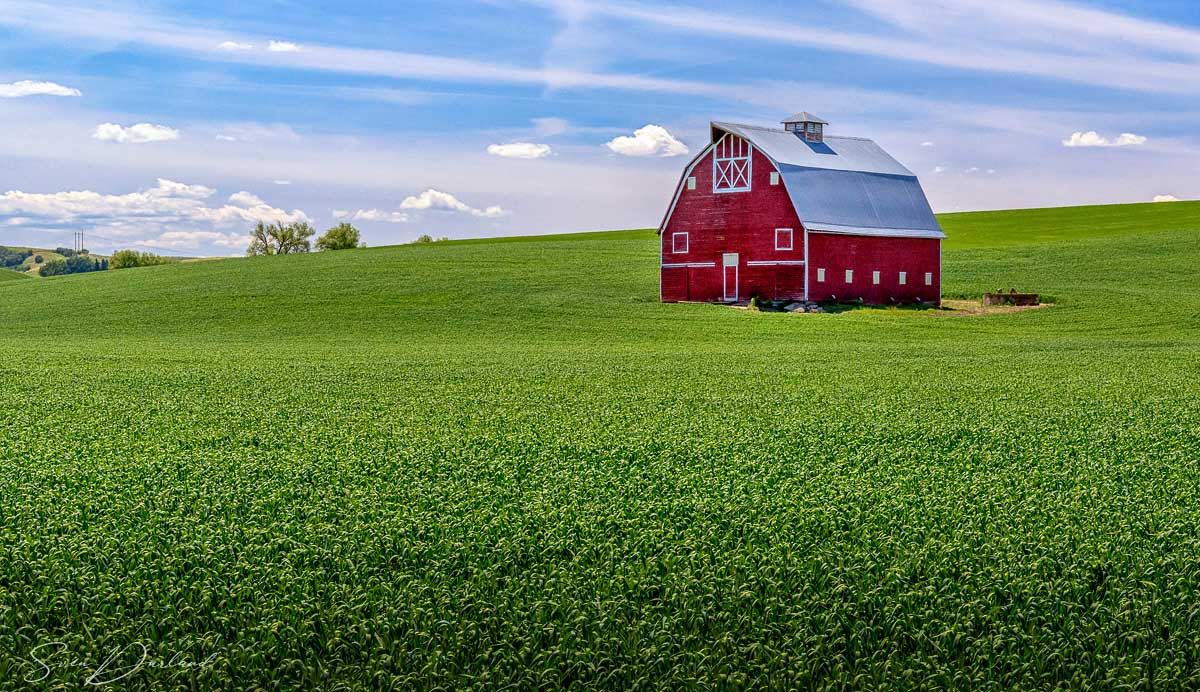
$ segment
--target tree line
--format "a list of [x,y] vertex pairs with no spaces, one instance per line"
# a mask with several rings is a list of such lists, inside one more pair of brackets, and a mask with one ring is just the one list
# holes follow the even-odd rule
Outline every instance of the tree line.
[[[279,223],[267,224],[259,221],[252,232],[252,241],[246,252],[249,256],[306,253],[312,250],[310,238],[317,233],[312,226],[305,222],[300,222],[285,224]],[[360,231],[348,223],[341,223],[329,229],[317,239],[315,244],[318,251],[340,250],[367,247],[360,239]]]

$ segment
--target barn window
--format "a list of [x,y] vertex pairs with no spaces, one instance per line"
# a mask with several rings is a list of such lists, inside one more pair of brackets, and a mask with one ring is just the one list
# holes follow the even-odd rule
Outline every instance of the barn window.
[[926,272],[924,276],[926,286],[932,286],[932,278],[933,276],[931,272]]
[[775,234],[775,250],[793,250],[793,233],[792,229],[776,229]]
[[906,272],[901,271],[903,272],[899,272],[899,285],[906,285],[906,276],[907,278]]
[[825,268],[817,268],[817,282],[825,282]]
[[688,233],[684,232],[672,233],[672,254],[682,254],[688,252]]
[[875,285],[879,285],[881,280],[881,271],[873,271],[872,276],[872,283]]
[[777,172],[770,172],[770,185],[775,186],[779,185],[780,179],[780,174]]
[[752,158],[753,149],[749,142],[739,137],[726,134],[715,146],[713,164],[714,168],[713,192],[742,192],[751,190]]
[[853,270],[848,268],[845,272],[845,282],[848,284],[853,283]]
[[687,178],[687,190],[692,191],[696,190],[697,179],[693,176]]

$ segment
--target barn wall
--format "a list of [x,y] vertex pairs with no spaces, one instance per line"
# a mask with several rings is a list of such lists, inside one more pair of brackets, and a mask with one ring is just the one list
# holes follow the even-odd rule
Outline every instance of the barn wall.
[[[685,185],[661,236],[663,264],[712,263],[711,267],[662,268],[662,300],[667,301],[719,301],[723,299],[723,253],[739,253],[739,298],[745,300],[754,295],[766,297],[803,297],[803,267],[753,266],[748,261],[804,261],[803,230],[784,184],[770,185],[770,173],[777,171],[770,160],[756,149],[752,157],[752,190],[747,192],[713,193],[713,156],[711,152],[700,160],[690,174],[696,178],[696,190],[688,190]],[[793,250],[775,251],[775,228],[793,228]],[[672,253],[673,233],[688,232],[688,253]]]
[[[830,234],[809,232],[809,299],[815,301],[836,299],[846,301],[861,298],[866,302],[875,304],[910,303],[918,300],[933,302],[940,301],[940,239],[888,238]],[[853,283],[845,283],[846,269],[853,269]],[[873,271],[881,271],[880,285],[873,285]],[[898,283],[901,270],[907,273],[907,283],[902,286]],[[819,268],[825,268],[825,282],[817,281]],[[926,285],[923,278],[926,272],[932,273],[932,285]]]

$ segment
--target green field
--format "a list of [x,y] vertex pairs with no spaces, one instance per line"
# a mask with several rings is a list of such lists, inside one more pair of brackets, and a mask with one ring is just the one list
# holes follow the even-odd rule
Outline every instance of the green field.
[[1200,681],[1200,203],[945,216],[945,295],[972,296],[1000,287],[1042,292],[1057,304],[1049,309],[979,316],[908,310],[855,310],[836,315],[786,315],[657,302],[657,238],[649,231],[447,243],[172,265],[4,283],[0,297],[0,686],[74,689],[87,675],[67,665],[47,672],[28,661],[38,645],[62,641],[62,660],[95,661],[139,641],[158,659],[212,660],[196,670],[145,668],[121,683],[133,689],[981,689],[1189,689]]
[[23,278],[29,278],[29,275],[24,273],[8,269],[0,269],[0,283]]

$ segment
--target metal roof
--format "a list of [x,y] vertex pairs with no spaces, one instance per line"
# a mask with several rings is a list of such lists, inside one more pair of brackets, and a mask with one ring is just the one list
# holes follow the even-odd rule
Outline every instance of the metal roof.
[[828,232],[901,237],[945,238],[916,176],[872,141],[858,138],[826,137],[824,143],[809,143],[786,130],[713,122],[714,140],[718,139],[722,130],[746,138],[776,164],[802,225],[811,230]]
[[806,111],[802,111],[781,122],[785,124],[803,122],[810,122],[819,123],[824,125],[828,125],[828,122]]

